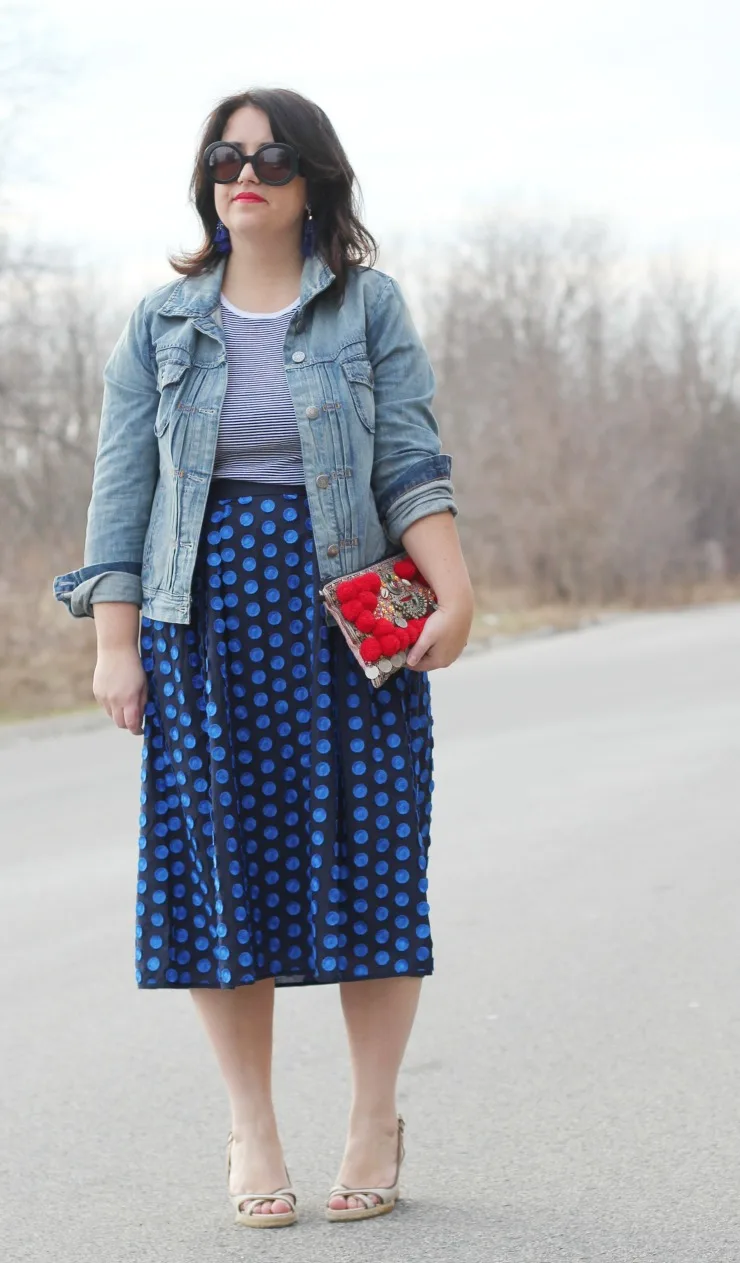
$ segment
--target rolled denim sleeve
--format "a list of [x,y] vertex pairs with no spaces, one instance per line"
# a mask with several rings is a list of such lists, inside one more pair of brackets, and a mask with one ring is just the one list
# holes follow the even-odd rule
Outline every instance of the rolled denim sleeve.
[[104,393],[91,499],[88,510],[83,567],[54,579],[54,594],[75,617],[92,616],[94,603],[105,601],[142,604],[141,575],[144,543],[159,471],[158,445],[154,430],[159,398],[143,299],[128,321],[104,368]]
[[442,453],[437,422],[431,408],[435,384],[432,367],[397,282],[389,277],[367,321],[367,344],[374,377],[375,427],[372,487],[379,516],[389,540],[399,544],[404,532],[419,518],[444,511],[458,514],[451,477],[451,456]]
[[101,566],[92,565],[55,577],[53,586],[55,598],[64,603],[72,614],[77,617],[90,616],[93,612],[91,606],[97,601],[125,602],[142,606],[141,567],[133,563],[108,563]]

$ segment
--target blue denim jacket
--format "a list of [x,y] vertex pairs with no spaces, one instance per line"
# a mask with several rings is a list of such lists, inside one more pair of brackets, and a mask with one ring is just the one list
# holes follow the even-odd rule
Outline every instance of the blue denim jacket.
[[[202,277],[178,279],[146,295],[131,316],[105,367],[102,415],[82,568],[54,579],[54,594],[77,616],[92,615],[95,601],[132,602],[154,619],[180,623],[190,622],[192,579],[214,462],[219,420],[227,383],[227,355],[219,313],[224,263]],[[441,453],[437,425],[430,407],[435,378],[396,281],[375,269],[353,268],[341,306],[330,298],[334,274],[318,257],[305,261],[299,305],[286,334],[284,364],[298,423],[320,582],[371,564],[397,550],[403,533],[418,518],[447,510],[457,514],[451,481],[451,458]]]

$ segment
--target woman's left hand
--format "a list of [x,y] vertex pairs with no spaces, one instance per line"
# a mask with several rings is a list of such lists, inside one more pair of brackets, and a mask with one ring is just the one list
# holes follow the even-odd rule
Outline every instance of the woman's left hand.
[[472,605],[468,606],[467,602],[451,608],[438,607],[427,620],[417,642],[409,648],[406,666],[412,669],[424,672],[448,666],[458,658],[467,643],[473,616]]

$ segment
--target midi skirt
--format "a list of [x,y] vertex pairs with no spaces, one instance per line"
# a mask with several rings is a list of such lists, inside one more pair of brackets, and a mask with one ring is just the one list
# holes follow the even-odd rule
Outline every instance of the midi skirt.
[[327,623],[319,595],[309,505],[304,487],[213,481],[195,567],[191,621],[187,626],[142,618],[141,653],[149,689],[144,726],[134,974],[139,988],[232,988],[269,978],[281,986],[431,974],[434,969],[426,887],[433,780],[433,741],[429,683],[426,674],[403,668],[377,691],[361,671],[337,627]]

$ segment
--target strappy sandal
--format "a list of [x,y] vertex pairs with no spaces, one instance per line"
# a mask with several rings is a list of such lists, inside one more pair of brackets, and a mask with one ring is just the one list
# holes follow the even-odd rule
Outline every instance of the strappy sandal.
[[[366,1219],[389,1213],[393,1210],[400,1195],[400,1170],[405,1155],[404,1136],[404,1119],[399,1115],[398,1120],[397,1162],[395,1184],[391,1187],[379,1187],[351,1188],[339,1183],[330,1192],[328,1202],[338,1195],[346,1198],[353,1197],[361,1201],[361,1207],[341,1209],[332,1209],[327,1203],[326,1214],[330,1221],[345,1221]],[[376,1203],[372,1202],[373,1195],[380,1200]]]
[[[296,1222],[297,1218],[296,1207],[296,1195],[290,1186],[265,1194],[253,1193],[231,1194],[230,1189],[231,1161],[231,1153],[233,1142],[233,1136],[230,1132],[227,1143],[227,1187],[229,1198],[236,1211],[236,1223],[249,1227],[266,1228],[288,1226]],[[264,1212],[255,1213],[257,1206],[267,1202],[273,1202],[280,1199],[291,1205],[291,1211],[282,1213]],[[290,1179],[286,1167],[286,1176]]]

